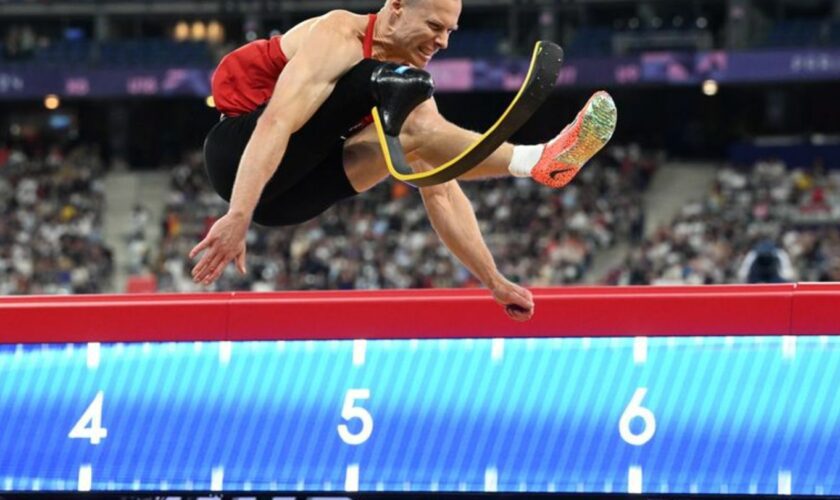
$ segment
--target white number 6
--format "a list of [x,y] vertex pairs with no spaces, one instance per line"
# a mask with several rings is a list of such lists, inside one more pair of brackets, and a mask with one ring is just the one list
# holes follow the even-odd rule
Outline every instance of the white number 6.
[[99,391],[96,395],[94,399],[68,434],[68,438],[89,439],[92,445],[98,445],[103,438],[107,437],[107,429],[102,427],[102,422],[103,392]]
[[369,399],[370,395],[369,389],[349,389],[345,397],[341,415],[345,421],[349,421],[355,418],[361,420],[362,425],[360,431],[355,434],[351,433],[346,424],[341,424],[337,427],[340,438],[347,444],[352,445],[360,445],[369,439],[372,433],[374,423],[371,414],[365,409],[353,404],[358,400],[364,400]]
[[[635,392],[630,402],[624,411],[619,422],[619,431],[622,439],[630,445],[641,446],[647,443],[654,436],[656,429],[656,421],[653,412],[649,409],[641,406],[642,401],[646,394],[647,388],[639,388]],[[644,430],[639,434],[634,434],[630,428],[630,422],[637,417],[642,419],[644,423]]]

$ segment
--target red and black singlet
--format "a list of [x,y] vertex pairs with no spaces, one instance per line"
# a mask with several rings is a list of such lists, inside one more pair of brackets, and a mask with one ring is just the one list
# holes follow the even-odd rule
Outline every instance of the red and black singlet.
[[[289,60],[281,48],[281,36],[277,35],[267,39],[253,41],[231,52],[222,59],[212,77],[211,87],[216,108],[226,116],[231,117],[249,113],[267,102],[271,98],[278,78]],[[371,58],[373,46],[373,30],[377,14],[369,14],[368,24],[363,42],[364,58]]]

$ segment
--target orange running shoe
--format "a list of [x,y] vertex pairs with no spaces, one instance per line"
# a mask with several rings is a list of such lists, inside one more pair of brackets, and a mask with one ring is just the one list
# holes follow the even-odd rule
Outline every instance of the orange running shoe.
[[570,182],[583,166],[588,161],[610,140],[616,127],[617,109],[611,96],[606,91],[597,91],[589,100],[579,113],[574,121],[566,126],[556,137],[547,144],[540,159],[531,171],[531,176],[537,181],[552,188],[561,188]]

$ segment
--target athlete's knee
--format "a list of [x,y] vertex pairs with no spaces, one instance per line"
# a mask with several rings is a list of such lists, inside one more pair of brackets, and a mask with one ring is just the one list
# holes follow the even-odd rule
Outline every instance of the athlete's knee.
[[406,152],[412,151],[418,147],[420,143],[427,140],[434,135],[436,130],[439,130],[441,125],[445,120],[439,112],[433,97],[422,103],[409,115],[404,124],[400,136],[400,138]]
[[371,82],[371,88],[378,107],[383,129],[386,134],[393,136],[399,135],[407,118],[416,108],[429,100],[434,92],[434,84],[430,75],[426,71],[384,62],[372,75]]

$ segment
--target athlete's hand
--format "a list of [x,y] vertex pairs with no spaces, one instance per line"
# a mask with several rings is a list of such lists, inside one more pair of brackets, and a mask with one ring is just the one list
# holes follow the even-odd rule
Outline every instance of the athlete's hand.
[[237,268],[241,274],[245,275],[246,238],[249,220],[241,214],[229,213],[216,221],[208,232],[207,236],[190,251],[189,256],[191,260],[204,250],[207,250],[192,270],[194,282],[210,286],[221,274],[230,261],[235,260]]
[[533,316],[534,310],[534,304],[533,297],[530,291],[503,278],[494,285],[491,291],[495,300],[501,305],[505,307],[506,314],[512,319],[516,321],[527,321]]

